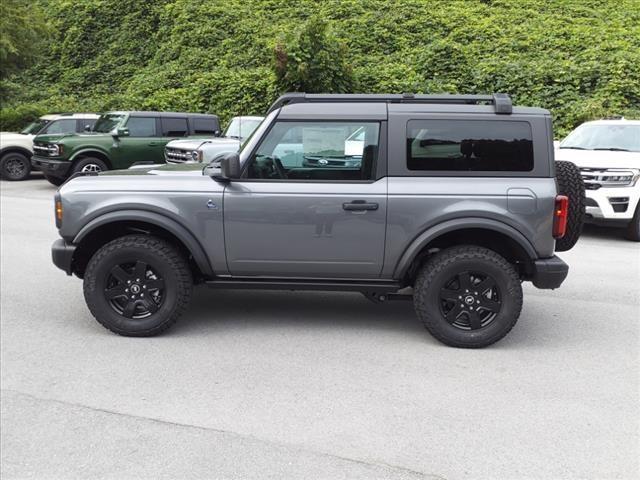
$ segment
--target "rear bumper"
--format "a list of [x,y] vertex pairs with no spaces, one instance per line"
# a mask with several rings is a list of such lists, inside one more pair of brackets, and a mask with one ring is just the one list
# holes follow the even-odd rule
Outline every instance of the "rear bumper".
[[64,271],[68,275],[72,275],[72,264],[73,256],[77,246],[66,243],[63,239],[58,239],[53,243],[51,248],[52,252],[52,258],[54,265]]
[[533,271],[531,280],[534,286],[540,289],[554,289],[560,287],[560,286],[568,275],[569,266],[558,257],[555,255],[549,258],[539,259],[533,262]]
[[31,159],[32,166],[40,170],[46,174],[56,177],[65,178],[71,166],[71,162],[44,158],[43,157],[33,156]]

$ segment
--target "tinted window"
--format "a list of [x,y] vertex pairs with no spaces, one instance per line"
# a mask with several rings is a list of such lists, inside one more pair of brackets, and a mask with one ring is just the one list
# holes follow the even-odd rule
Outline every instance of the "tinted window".
[[407,166],[409,170],[460,171],[529,171],[533,169],[533,149],[531,129],[528,122],[455,120],[414,120],[408,122],[407,135]]
[[[282,121],[275,124],[259,146],[248,167],[247,177],[258,179],[323,180],[345,181],[368,180],[373,178],[378,152],[379,123],[347,122],[288,122]],[[353,137],[354,132],[360,133]]]
[[161,118],[162,128],[162,136],[169,137],[180,137],[187,136],[188,133],[187,122],[186,118]]
[[129,136],[134,137],[152,137],[156,136],[156,119],[151,117],[130,117],[128,121],[126,126],[129,131]]
[[56,134],[68,133],[75,132],[76,128],[76,119],[64,119],[62,120],[57,120],[52,122],[39,133]]
[[215,119],[211,118],[191,118],[191,122],[193,127],[193,131],[196,135],[201,134],[210,135],[214,135],[218,133],[218,123]]

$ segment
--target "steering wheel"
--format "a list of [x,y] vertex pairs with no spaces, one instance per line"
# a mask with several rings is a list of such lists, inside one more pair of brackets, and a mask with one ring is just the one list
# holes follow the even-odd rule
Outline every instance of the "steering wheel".
[[276,172],[281,179],[286,179],[287,175],[285,170],[281,161],[278,156],[273,156],[272,158],[274,167],[275,167]]

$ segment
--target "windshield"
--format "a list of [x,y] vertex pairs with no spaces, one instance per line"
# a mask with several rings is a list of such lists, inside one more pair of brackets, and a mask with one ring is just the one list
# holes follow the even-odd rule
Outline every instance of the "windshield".
[[24,129],[19,133],[23,134],[36,134],[48,124],[50,123],[50,120],[40,119],[37,120],[31,123]]
[[228,126],[223,135],[225,137],[238,139],[243,140],[250,136],[254,131],[258,127],[262,121],[262,119],[248,119],[244,118],[242,119],[235,117]]
[[95,124],[92,131],[102,133],[109,133],[117,126],[121,123],[125,116],[126,115],[120,114],[105,114],[100,116],[100,117]]
[[591,124],[587,125],[582,125],[568,135],[560,144],[560,148],[567,148],[591,150],[600,150],[629,151],[640,152],[640,125],[606,124]]

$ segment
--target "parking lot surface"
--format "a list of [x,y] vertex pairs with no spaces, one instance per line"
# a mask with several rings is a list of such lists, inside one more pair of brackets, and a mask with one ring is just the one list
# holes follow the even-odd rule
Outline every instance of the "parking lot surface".
[[624,240],[620,232],[589,228],[574,249],[560,255],[571,267],[567,281],[559,291],[540,291],[525,283],[525,304],[519,323],[504,340],[485,350],[463,350],[443,346],[430,337],[416,319],[410,302],[372,303],[356,293],[336,293],[197,290],[190,310],[170,332],[157,338],[138,339],[115,336],[94,321],[84,303],[81,281],[54,268],[50,258],[50,244],[58,237],[53,222],[53,187],[35,173],[28,182],[0,182],[1,262],[1,478],[361,478],[400,479],[639,478],[640,366],[640,245]]

